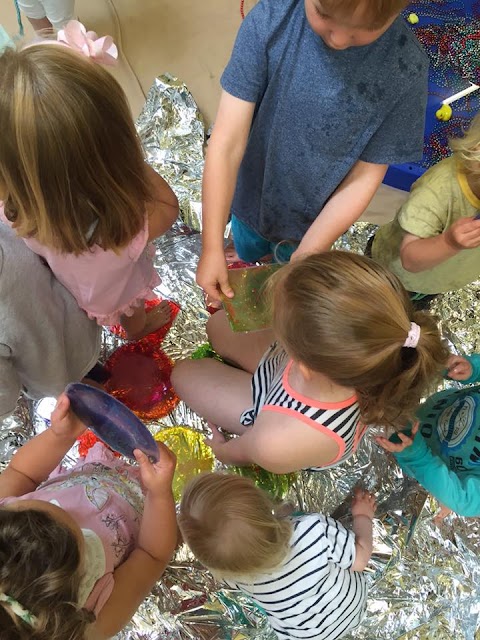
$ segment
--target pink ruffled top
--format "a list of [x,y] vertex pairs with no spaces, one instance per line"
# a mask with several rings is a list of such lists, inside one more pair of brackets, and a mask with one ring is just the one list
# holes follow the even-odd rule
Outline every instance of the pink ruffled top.
[[[119,251],[105,250],[96,244],[90,250],[78,255],[58,252],[42,245],[32,238],[23,238],[28,247],[46,261],[58,280],[69,290],[83,310],[100,325],[111,325],[118,324],[122,315],[131,316],[142,301],[156,298],[153,290],[161,281],[153,265],[154,245],[148,243],[148,218],[146,215],[144,227],[130,243]],[[0,218],[11,227],[12,223],[5,217],[3,203],[0,203]]]

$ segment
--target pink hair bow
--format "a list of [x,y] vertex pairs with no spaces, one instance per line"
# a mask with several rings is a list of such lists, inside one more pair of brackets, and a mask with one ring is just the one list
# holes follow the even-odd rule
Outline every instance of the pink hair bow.
[[66,25],[64,29],[60,30],[57,35],[57,42],[66,46],[93,60],[98,63],[106,65],[116,65],[118,56],[118,50],[111,36],[98,37],[96,33],[92,31],[87,31],[83,24],[75,20],[71,20]]

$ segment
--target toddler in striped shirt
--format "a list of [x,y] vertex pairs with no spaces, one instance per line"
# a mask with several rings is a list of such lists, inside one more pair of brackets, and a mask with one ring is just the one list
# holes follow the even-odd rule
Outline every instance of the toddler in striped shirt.
[[366,608],[367,586],[363,572],[372,554],[372,520],[375,510],[375,499],[368,491],[357,490],[352,504],[353,532],[330,517],[317,513],[286,517],[278,514],[273,501],[250,480],[239,476],[220,473],[207,473],[198,476],[187,485],[180,506],[179,525],[183,538],[200,562],[229,587],[240,590],[250,597],[267,616],[279,640],[296,639],[335,640],[360,625]]

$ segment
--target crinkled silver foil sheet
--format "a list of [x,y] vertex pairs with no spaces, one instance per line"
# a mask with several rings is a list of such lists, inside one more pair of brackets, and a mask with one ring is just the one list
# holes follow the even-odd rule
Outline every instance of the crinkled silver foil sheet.
[[[413,481],[404,477],[392,458],[379,449],[368,435],[354,457],[336,469],[314,473],[302,472],[286,497],[304,510],[330,513],[349,526],[352,489],[359,483],[375,491],[378,503],[374,551],[368,570],[371,587],[367,614],[361,627],[348,638],[362,640],[427,640],[480,640],[480,555],[479,519],[467,519],[450,516],[438,527],[434,521],[438,505]],[[181,311],[163,344],[166,351],[174,360],[190,356],[196,348],[206,342],[205,325],[207,317],[202,293],[194,283],[196,266],[200,252],[199,219],[188,218],[192,211],[199,214],[202,134],[197,125],[201,120],[189,93],[179,82],[162,77],[155,81],[139,121],[139,132],[145,144],[149,162],[172,183],[182,204],[181,218],[170,232],[157,241],[156,267],[162,279],[158,294],[180,303]],[[124,640],[274,640],[274,635],[264,617],[248,598],[239,593],[222,589],[210,574],[198,565],[185,547],[181,547],[162,579],[142,605],[130,624],[117,638]],[[434,308],[452,344],[459,352],[479,351],[477,326],[479,285],[475,283],[461,291],[443,296]],[[29,403],[22,400],[13,417],[3,423],[0,434],[0,462],[6,462],[17,448],[34,433],[40,422]],[[160,422],[147,425],[153,433],[163,426],[188,425],[207,433],[206,425],[181,402],[173,413]],[[361,253],[376,225],[358,223],[338,241],[337,247]],[[107,357],[122,341],[105,332],[103,357]]]
[[192,96],[184,84],[167,74],[156,78],[147,96],[145,105],[137,121],[137,129],[145,150],[147,162],[165,178],[176,194],[180,205],[181,219],[190,229],[201,230],[201,184],[203,168],[203,150],[205,139],[205,130],[202,117]]

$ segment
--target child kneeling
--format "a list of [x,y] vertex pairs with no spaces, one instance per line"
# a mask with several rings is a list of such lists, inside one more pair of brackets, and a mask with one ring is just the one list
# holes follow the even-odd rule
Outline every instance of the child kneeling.
[[178,523],[184,540],[198,559],[230,588],[239,589],[251,598],[266,614],[279,639],[303,637],[334,640],[359,625],[364,615],[367,596],[367,585],[363,573],[372,553],[372,520],[375,509],[375,500],[367,491],[357,491],[352,505],[353,531],[349,531],[332,518],[317,513],[286,517],[277,514],[272,500],[248,479],[229,474],[207,473],[197,477],[188,484],[182,498]]

